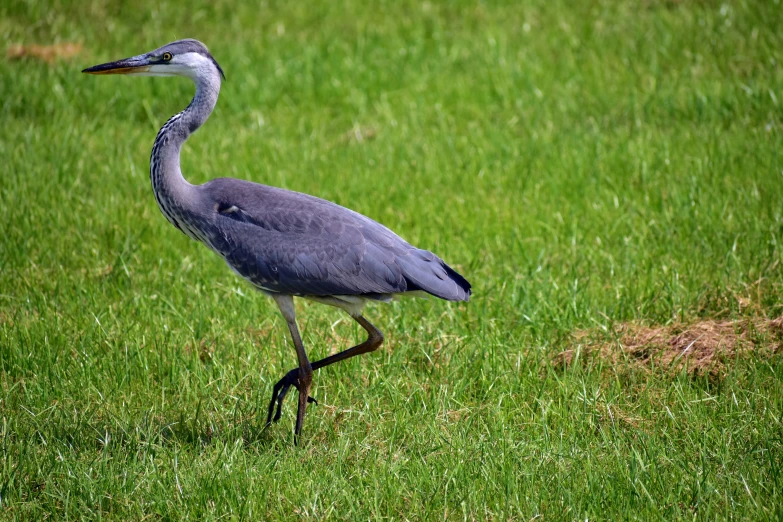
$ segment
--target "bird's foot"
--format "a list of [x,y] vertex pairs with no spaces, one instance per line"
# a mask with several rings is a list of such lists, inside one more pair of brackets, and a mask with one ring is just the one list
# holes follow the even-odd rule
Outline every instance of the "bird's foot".
[[[295,368],[287,373],[285,376],[276,383],[273,389],[272,398],[269,405],[267,422],[267,426],[273,422],[277,422],[281,417],[281,409],[283,401],[288,392],[292,386],[301,393],[299,378],[299,369]],[[318,403],[312,396],[307,396],[307,403]],[[277,404],[277,408],[275,413],[275,404]]]

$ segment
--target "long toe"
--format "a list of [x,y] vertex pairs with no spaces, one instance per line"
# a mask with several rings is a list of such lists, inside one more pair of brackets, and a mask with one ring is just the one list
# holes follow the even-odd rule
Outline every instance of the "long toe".
[[[300,391],[299,374],[299,369],[295,368],[287,373],[284,377],[277,382],[274,387],[268,409],[267,426],[274,422],[280,421],[283,401],[292,387]],[[311,403],[318,404],[314,397],[308,396],[306,402]]]
[[[267,425],[280,420],[282,403],[292,385],[299,390],[298,373],[298,369],[294,369],[288,373],[274,385],[271,399],[268,410]],[[275,413],[275,406],[277,406],[277,410]]]

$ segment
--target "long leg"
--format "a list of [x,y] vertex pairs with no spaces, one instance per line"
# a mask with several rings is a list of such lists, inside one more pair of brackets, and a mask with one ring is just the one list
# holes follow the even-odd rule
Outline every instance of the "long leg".
[[[299,390],[299,397],[295,430],[295,443],[297,443],[301,432],[304,417],[309,396],[309,392],[312,382],[313,368],[309,361],[299,333],[295,318],[295,309],[292,296],[286,295],[278,294],[273,296],[279,308],[287,323],[296,350],[299,367],[294,370],[297,375],[297,383],[292,383]],[[290,385],[284,387],[286,393]]]
[[337,362],[359,355],[374,351],[382,345],[384,338],[382,332],[373,325],[363,316],[360,315],[353,318],[368,332],[368,339],[362,343],[346,350],[319,360],[311,364],[314,371]]
[[[362,315],[352,316],[368,333],[367,340],[351,348],[311,363],[312,370],[316,370],[346,359],[373,351],[379,348],[383,342],[383,334]],[[294,369],[289,372],[275,385],[268,412],[267,425],[280,419],[282,403],[291,385],[299,389],[298,376],[298,369]],[[315,401],[308,397],[307,402]],[[277,404],[277,410],[275,413],[275,404]],[[300,403],[302,397],[300,389]]]

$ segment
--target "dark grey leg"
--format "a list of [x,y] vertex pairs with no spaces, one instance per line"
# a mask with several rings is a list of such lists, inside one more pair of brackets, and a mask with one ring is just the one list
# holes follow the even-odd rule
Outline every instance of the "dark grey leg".
[[[312,363],[311,370],[316,370],[343,360],[359,355],[374,351],[380,347],[384,339],[382,332],[360,315],[353,318],[368,332],[368,339],[356,346]],[[282,379],[275,384],[268,412],[267,425],[278,421],[281,417],[281,408],[283,400],[292,385],[300,391],[299,399],[301,404],[303,398],[299,377],[299,367],[287,373]],[[315,400],[305,394],[305,402],[315,402]],[[275,413],[275,403],[278,407]]]
[[[298,329],[295,318],[295,310],[292,296],[282,295],[275,295],[274,298],[279,308],[287,323],[296,350],[299,366],[296,370],[297,376],[297,383],[283,383],[283,391],[279,392],[284,396],[292,384],[296,387],[299,392],[299,396],[296,425],[295,426],[295,442],[297,445],[300,436],[309,396],[309,392],[312,381],[313,369],[307,357]],[[280,383],[274,387],[277,390]]]

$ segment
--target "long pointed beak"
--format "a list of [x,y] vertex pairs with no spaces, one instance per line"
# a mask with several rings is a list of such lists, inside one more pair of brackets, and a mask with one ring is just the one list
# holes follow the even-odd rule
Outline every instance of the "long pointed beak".
[[81,72],[91,74],[129,74],[140,73],[148,71],[151,64],[145,54],[116,61],[97,65],[85,69]]

